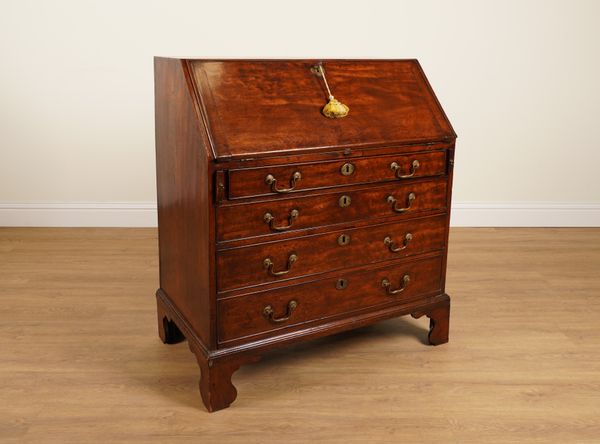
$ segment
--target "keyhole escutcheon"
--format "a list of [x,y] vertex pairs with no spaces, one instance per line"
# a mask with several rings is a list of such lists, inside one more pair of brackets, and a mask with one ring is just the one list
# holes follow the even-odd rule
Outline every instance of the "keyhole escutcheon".
[[346,289],[348,286],[348,282],[347,280],[342,278],[343,279],[338,279],[336,283],[336,289],[341,290]]
[[355,169],[355,166],[351,163],[346,163],[342,165],[341,170],[340,170],[342,175],[347,176],[348,176],[352,175]]
[[344,195],[339,198],[339,206],[343,208],[347,207],[351,204],[351,200],[350,196]]
[[351,239],[349,234],[341,234],[338,238],[338,243],[340,246],[344,246],[349,244]]

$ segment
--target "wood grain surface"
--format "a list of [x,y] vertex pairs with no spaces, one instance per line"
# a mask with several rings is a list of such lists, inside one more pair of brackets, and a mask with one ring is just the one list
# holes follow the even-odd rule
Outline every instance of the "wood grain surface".
[[[276,154],[327,150],[331,147],[374,146],[389,143],[400,143],[404,144],[450,140],[456,137],[417,60],[186,60],[198,91],[198,100],[206,111],[206,124],[210,130],[212,145],[217,158],[257,157]],[[335,97],[350,106],[350,113],[343,119],[327,119],[320,113],[328,98],[323,81],[312,72],[311,68],[319,62],[323,62],[329,84]]]
[[[273,190],[273,186],[265,181],[266,176],[270,174],[277,180],[276,189],[293,187],[292,193],[299,191],[368,183],[405,181],[410,178],[415,178],[442,175],[446,173],[446,151],[426,151],[409,154],[399,154],[377,157],[368,157],[353,160],[347,159],[315,163],[288,163],[281,165],[255,168],[233,169],[228,171],[228,195],[230,199],[266,195],[278,195]],[[347,165],[352,165],[353,171],[348,175],[344,175],[341,171]],[[300,179],[295,183],[290,182],[295,172],[300,174]],[[398,170],[393,170],[390,165],[395,162],[398,166]],[[418,167],[413,169],[412,165],[415,161],[419,162]],[[402,175],[411,176],[403,178],[398,176]],[[424,145],[423,150],[429,149]]]
[[[276,283],[288,283],[287,281],[301,276],[321,274],[329,271],[385,261],[400,259],[428,252],[442,250],[445,246],[446,225],[447,215],[439,215],[434,217],[411,219],[403,221],[335,231],[322,234],[222,250],[217,253],[217,277],[218,287],[222,292],[234,288],[271,282]],[[291,265],[289,274],[274,276],[268,273],[264,265],[264,258],[271,259],[277,268],[285,268],[291,253],[299,258]],[[342,248],[339,244],[341,237],[349,243]],[[390,246],[385,244],[384,240],[389,237],[394,243]],[[395,252],[389,248],[398,249],[405,248]],[[407,235],[411,236],[409,241],[405,240]]]
[[600,258],[600,229],[455,229],[451,231],[446,289],[459,296],[452,301],[451,341],[442,347],[425,347],[429,320],[406,317],[268,353],[259,363],[243,366],[232,378],[240,395],[232,407],[210,415],[202,408],[197,389],[198,366],[185,343],[165,347],[157,337],[155,289],[158,285],[157,238],[154,229],[0,229],[0,279],[2,296],[0,331],[0,443],[162,442],[247,443],[315,442],[332,443],[400,442],[415,443],[596,443],[600,442]]
[[[314,320],[322,321],[340,314],[351,317],[353,312],[388,305],[398,305],[416,299],[422,299],[440,294],[442,270],[441,269],[442,257],[438,255],[424,259],[402,261],[380,264],[377,268],[373,267],[347,270],[328,274],[322,279],[300,284],[293,282],[289,285],[276,290],[258,291],[254,288],[247,289],[247,295],[226,298],[219,301],[218,338],[222,344],[238,338],[245,338],[248,342],[260,333],[275,332],[283,333],[288,331],[308,328],[307,323]],[[297,307],[290,313],[288,321],[281,323],[270,322],[263,314],[263,307],[270,306],[278,313],[272,317],[278,318],[286,313],[286,307],[290,301],[296,301]],[[383,280],[389,281],[391,290],[399,291],[404,288],[400,293],[390,295],[382,285]],[[340,290],[335,286],[342,278],[348,286]],[[403,276],[409,276],[410,281],[403,284]]]
[[[265,221],[264,215],[269,212],[275,219],[274,227],[290,225],[289,215],[295,208],[298,212],[298,217],[292,221],[289,231],[293,231],[337,224],[342,224],[363,219],[386,218],[390,220],[398,220],[433,211],[445,210],[448,190],[447,177],[430,180],[417,180],[406,183],[394,183],[378,186],[368,186],[361,188],[350,187],[332,192],[314,193],[304,197],[297,196],[223,205],[217,209],[217,230],[218,240],[232,240],[247,237],[266,235],[274,235],[279,238],[278,233]],[[387,200],[390,195],[397,200],[396,208],[407,208],[402,212],[393,211],[394,204]],[[345,195],[350,203],[347,207],[341,207],[340,201]],[[414,202],[410,202],[408,197],[413,192],[415,196]]]

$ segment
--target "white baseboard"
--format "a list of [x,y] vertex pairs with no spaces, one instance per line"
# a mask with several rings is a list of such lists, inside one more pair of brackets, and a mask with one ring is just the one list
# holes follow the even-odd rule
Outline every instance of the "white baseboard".
[[451,221],[451,226],[460,227],[600,227],[600,203],[577,203],[539,202],[457,202],[452,204]]
[[[153,227],[157,226],[156,203],[152,202],[122,203],[0,203],[0,226],[47,227]],[[475,202],[455,202],[452,208],[451,226],[460,227],[600,227],[600,203],[577,203],[521,202],[517,203]]]
[[157,227],[157,217],[156,202],[127,202],[124,203],[0,203],[0,226],[47,227]]

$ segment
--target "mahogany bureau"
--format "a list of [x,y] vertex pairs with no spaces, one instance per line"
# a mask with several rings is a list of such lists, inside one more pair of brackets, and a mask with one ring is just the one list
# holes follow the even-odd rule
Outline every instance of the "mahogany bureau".
[[160,287],[157,292],[159,336],[165,344],[186,339],[200,366],[200,394],[209,412],[229,407],[237,395],[230,376],[243,364],[254,361],[270,349],[363,326],[385,319],[408,314],[430,317],[429,343],[436,345],[448,341],[450,297],[444,293],[455,135],[417,60],[190,60],[155,58],[156,142],[160,266]]

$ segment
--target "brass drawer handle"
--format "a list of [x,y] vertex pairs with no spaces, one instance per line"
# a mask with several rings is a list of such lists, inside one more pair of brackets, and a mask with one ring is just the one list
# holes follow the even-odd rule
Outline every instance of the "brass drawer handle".
[[295,171],[290,179],[290,188],[277,188],[277,179],[273,175],[269,174],[265,177],[265,183],[271,186],[271,192],[280,193],[286,193],[290,192],[294,190],[296,186],[298,181],[302,178],[300,171]]
[[417,160],[413,160],[411,164],[411,171],[409,174],[405,175],[399,175],[400,170],[400,166],[397,162],[393,162],[389,165],[393,172],[394,171],[397,178],[400,179],[404,179],[413,177],[415,175],[416,171],[420,166],[420,162]]
[[410,281],[410,276],[407,274],[405,274],[402,279],[402,284],[400,288],[393,290],[391,288],[391,284],[389,280],[387,279],[383,279],[381,283],[384,288],[385,288],[388,295],[396,295],[401,293],[407,288],[408,284]]
[[268,212],[264,214],[263,219],[269,226],[273,231],[283,231],[287,230],[291,228],[294,222],[299,216],[299,210],[293,209],[290,213],[288,219],[288,226],[275,226],[274,223],[275,218],[272,214]]
[[398,247],[395,246],[395,243],[390,236],[385,237],[384,240],[384,244],[388,247],[390,252],[396,253],[406,249],[413,238],[413,236],[411,233],[407,233],[404,238],[404,241],[402,246]]
[[267,305],[263,310],[263,314],[270,322],[275,323],[279,323],[287,321],[290,317],[298,304],[295,300],[291,300],[288,304],[286,314],[283,316],[278,318],[274,316],[274,310],[271,305]]
[[393,211],[400,213],[407,211],[411,208],[412,204],[416,198],[416,194],[412,192],[408,194],[407,199],[407,206],[399,209],[397,201],[391,194],[387,198],[387,202],[391,204],[392,206]]
[[268,273],[273,276],[281,276],[286,274],[290,272],[292,265],[296,262],[298,258],[296,254],[290,254],[287,261],[287,267],[285,270],[273,272],[274,264],[271,258],[265,258],[263,262],[264,267],[266,268]]

